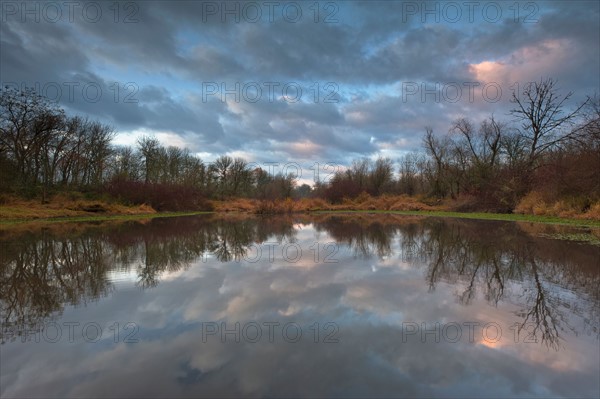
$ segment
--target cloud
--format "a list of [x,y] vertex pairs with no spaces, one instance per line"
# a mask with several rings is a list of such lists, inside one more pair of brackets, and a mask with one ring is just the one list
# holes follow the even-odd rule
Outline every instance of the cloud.
[[[292,24],[283,12],[283,4],[271,15],[263,7],[260,21],[253,22],[240,3],[237,12],[227,15],[221,2],[151,1],[118,3],[118,16],[108,3],[80,2],[71,21],[66,18],[54,24],[42,19],[40,23],[6,14],[0,27],[2,83],[37,86],[51,94],[58,86],[61,91],[60,103],[70,111],[96,118],[113,125],[123,135],[142,130],[152,133],[171,132],[194,152],[215,155],[242,151],[251,152],[255,160],[277,157],[284,159],[320,160],[326,158],[349,164],[352,157],[375,156],[385,150],[396,154],[419,148],[419,138],[426,124],[443,133],[451,120],[462,115],[480,119],[493,113],[506,117],[508,94],[498,103],[486,101],[478,91],[474,102],[464,93],[459,101],[433,100],[431,95],[423,101],[402,102],[402,84],[415,83],[421,88],[488,80],[501,81],[506,95],[512,84],[549,75],[558,79],[562,89],[575,91],[574,102],[600,89],[600,51],[597,44],[599,5],[592,2],[535,2],[534,23],[524,21],[530,10],[520,4],[519,15],[502,4],[502,18],[495,22],[484,19],[478,10],[473,21],[468,21],[466,9],[458,22],[411,14],[403,2],[333,2],[330,9],[319,3],[319,14],[302,2],[302,18]],[[248,83],[261,85],[263,93],[255,103],[241,91],[221,102],[221,92],[207,97],[206,84],[233,89],[237,83],[243,89]],[[299,85],[303,90],[300,101],[294,103],[280,91],[287,84]],[[102,7],[102,17],[93,22],[80,11],[94,3]],[[272,102],[264,84],[279,83]],[[442,7],[442,3],[422,2],[419,7]],[[99,88],[101,97],[89,98]],[[325,22],[325,17],[331,14],[334,22]]]

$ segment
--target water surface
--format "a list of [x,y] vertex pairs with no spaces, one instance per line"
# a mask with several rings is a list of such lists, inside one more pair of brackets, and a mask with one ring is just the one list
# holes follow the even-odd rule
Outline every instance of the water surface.
[[599,292],[600,247],[586,243],[553,239],[571,229],[535,224],[362,214],[255,218],[208,215],[128,222],[50,225],[43,228],[17,228],[0,231],[0,291],[2,331],[0,393],[3,397],[301,397],[600,397]]

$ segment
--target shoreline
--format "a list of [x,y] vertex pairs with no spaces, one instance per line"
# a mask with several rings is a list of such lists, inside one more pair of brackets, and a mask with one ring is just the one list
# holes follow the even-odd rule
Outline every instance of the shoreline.
[[[508,214],[477,212],[467,212],[411,210],[364,210],[360,209],[352,210],[317,210],[282,213],[290,215],[299,214],[309,215],[316,214],[350,215],[355,214],[390,214],[412,216],[449,218],[480,220],[523,222],[591,228],[600,228],[600,220],[588,219],[563,218],[550,216],[522,214]],[[169,212],[110,214],[69,215],[45,217],[30,217],[12,218],[0,217],[0,227],[8,227],[26,224],[39,224],[79,222],[93,222],[119,220],[138,220],[200,215],[204,214],[223,215],[245,215],[258,217],[283,214],[257,214],[253,212],[245,211],[183,211],[181,212]]]
[[200,215],[201,214],[211,214],[216,212],[204,211],[189,211],[187,212],[164,212],[146,213],[95,215],[60,216],[33,218],[0,218],[0,227],[6,227],[20,225],[28,223],[33,224],[37,223],[42,224],[58,223],[83,222],[115,221],[120,220],[126,221],[129,220],[137,220],[163,218]]

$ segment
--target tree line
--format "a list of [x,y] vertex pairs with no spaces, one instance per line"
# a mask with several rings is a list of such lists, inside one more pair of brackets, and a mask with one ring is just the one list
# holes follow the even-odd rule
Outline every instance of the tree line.
[[108,125],[77,116],[67,116],[65,111],[31,89],[20,90],[6,87],[0,95],[0,186],[3,192],[29,197],[41,196],[42,201],[47,201],[51,193],[62,191],[78,191],[94,193],[108,193],[129,202],[149,202],[160,209],[187,208],[197,208],[202,200],[207,198],[224,199],[234,197],[268,198],[272,199],[292,197],[297,189],[293,176],[280,174],[272,175],[260,168],[250,168],[250,164],[243,159],[221,156],[213,163],[207,164],[188,150],[173,146],[164,146],[154,137],[141,137],[134,147],[113,145],[115,130]]
[[465,117],[455,120],[445,134],[435,134],[430,127],[426,127],[422,142],[424,151],[409,153],[398,160],[398,172],[396,180],[392,160],[385,158],[373,162],[366,159],[354,161],[348,169],[338,172],[322,192],[328,200],[339,201],[346,197],[353,197],[364,191],[372,195],[393,194],[424,195],[431,198],[454,199],[465,210],[485,210],[511,213],[520,200],[533,190],[549,201],[565,200],[575,202],[582,211],[600,200],[600,103],[597,97],[592,97],[570,110],[566,106],[573,93],[559,96],[555,80],[548,78],[526,85],[522,95],[513,94],[510,121],[499,121],[493,115],[478,123]]
[[0,95],[0,169],[3,192],[10,191],[28,196],[41,193],[44,201],[49,190],[59,187],[64,188],[75,188],[98,186],[104,182],[110,157],[113,152],[111,145],[113,131],[109,126],[77,116],[69,117],[57,105],[38,95],[31,89],[21,91],[7,88]]
[[6,87],[0,97],[0,185],[1,191],[28,197],[40,197],[45,202],[53,192],[76,191],[109,195],[130,203],[148,203],[159,210],[198,209],[206,206],[206,199],[225,199],[239,197],[276,200],[293,197],[320,197],[335,203],[367,193],[373,196],[398,194],[456,200],[463,208],[510,212],[525,195],[535,189],[550,199],[570,198],[584,208],[600,199],[600,104],[596,96],[572,109],[566,107],[572,93],[559,96],[555,80],[549,78],[528,84],[521,95],[513,94],[511,121],[501,121],[492,116],[478,123],[467,118],[456,119],[446,134],[435,134],[431,128],[426,128],[423,138],[423,150],[407,154],[397,161],[387,158],[354,160],[350,166],[336,172],[328,182],[298,186],[294,175],[274,175],[239,158],[221,156],[209,165],[188,150],[173,146],[163,146],[155,137],[141,137],[133,147],[113,145],[115,130],[110,126],[78,116],[67,116],[65,111],[31,89],[20,90]]

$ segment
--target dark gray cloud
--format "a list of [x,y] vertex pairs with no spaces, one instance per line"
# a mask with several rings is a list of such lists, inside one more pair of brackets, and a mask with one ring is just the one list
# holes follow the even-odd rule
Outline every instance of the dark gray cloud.
[[[423,127],[430,124],[440,131],[447,129],[449,121],[460,116],[482,118],[492,113],[506,118],[510,91],[518,84],[545,76],[557,77],[564,91],[575,90],[575,101],[600,90],[599,7],[597,2],[579,1],[518,2],[517,7],[504,2],[483,2],[471,11],[459,1],[459,19],[445,2],[407,2],[393,1],[317,3],[319,14],[309,3],[298,3],[302,17],[295,19],[294,3],[282,2],[272,12],[262,3],[170,1],[110,2],[78,2],[70,22],[67,7],[62,5],[63,20],[51,23],[52,13],[40,2],[30,2],[29,8],[38,3],[40,22],[35,22],[33,14],[21,15],[19,2],[4,2],[2,10],[0,67],[2,83],[41,87],[50,97],[58,85],[61,89],[60,103],[71,111],[109,122],[122,134],[141,131],[177,135],[193,151],[208,154],[243,152],[258,160],[277,157],[308,160],[326,158],[346,162],[354,156],[375,156],[383,147],[395,154],[417,148]],[[456,102],[431,96],[420,99],[420,92],[405,102],[401,88],[407,81],[423,88],[456,84],[463,87],[463,96]],[[463,83],[496,82],[504,91],[499,102],[486,101],[479,90],[471,102]],[[300,101],[292,102],[282,98],[282,86],[292,83],[304,88]],[[264,92],[255,103],[242,90],[250,82],[261,86]],[[231,93],[221,102],[222,86],[230,90],[240,83],[237,102]],[[266,94],[265,83],[279,83],[272,99]],[[206,84],[217,85],[217,94],[206,97]],[[263,17],[254,22],[256,6]],[[319,84],[319,98],[314,100],[315,84]],[[490,17],[496,9],[502,13],[497,19]],[[95,8],[100,7],[102,14],[96,19]],[[101,98],[92,96],[99,86]],[[324,98],[337,100],[327,104]]]

